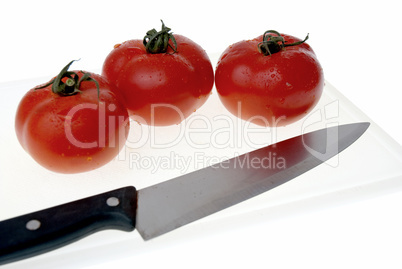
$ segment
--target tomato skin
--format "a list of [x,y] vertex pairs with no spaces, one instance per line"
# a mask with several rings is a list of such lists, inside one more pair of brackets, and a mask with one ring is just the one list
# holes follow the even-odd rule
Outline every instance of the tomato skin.
[[[124,145],[129,131],[128,113],[122,103],[121,99],[107,81],[99,75],[90,74],[100,85],[99,100],[97,88],[93,81],[82,81],[80,88],[81,93],[69,96],[62,96],[52,92],[51,85],[41,89],[34,88],[27,92],[20,102],[16,112],[15,126],[17,137],[21,145],[32,157],[38,163],[49,170],[56,172],[69,174],[90,171],[106,164],[115,158]],[[84,74],[80,71],[74,71],[81,78]]]
[[164,126],[178,124],[206,102],[212,90],[214,82],[214,74],[212,65],[206,53],[198,44],[183,36],[174,34],[177,44],[177,52],[173,53],[170,47],[166,53],[153,54],[147,53],[142,40],[130,40],[116,46],[108,55],[103,65],[102,74],[121,91],[124,98],[126,107],[131,118],[140,123],[149,125]]
[[[269,56],[265,56],[259,52],[258,45],[263,39],[263,35],[254,39],[238,42],[228,47],[219,58],[215,74],[215,83],[220,99],[229,112],[245,120],[264,126],[283,126],[294,122],[305,116],[318,102],[322,94],[324,83],[323,70],[313,50],[306,42],[299,45],[286,47],[280,51]],[[300,39],[285,34],[281,34],[288,44],[300,41]]]

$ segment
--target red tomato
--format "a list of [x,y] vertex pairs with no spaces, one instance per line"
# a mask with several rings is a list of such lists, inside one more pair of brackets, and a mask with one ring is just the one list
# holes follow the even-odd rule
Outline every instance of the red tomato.
[[215,79],[216,86],[220,99],[226,108],[233,114],[245,120],[264,126],[283,126],[294,122],[302,118],[316,105],[320,98],[323,90],[324,84],[323,70],[315,54],[311,48],[305,41],[308,37],[302,41],[298,38],[273,31],[268,31],[263,35],[251,40],[241,41],[230,46],[224,51],[219,60],[216,68]]
[[178,124],[205,103],[211,92],[214,81],[213,67],[205,51],[198,45],[186,37],[169,33],[170,29],[163,24],[160,33],[154,29],[148,32],[144,40],[130,40],[115,46],[105,60],[102,73],[110,82],[115,84],[118,89],[123,95],[130,117],[138,122],[149,125],[162,126]]
[[24,149],[42,166],[52,171],[62,173],[77,173],[95,169],[111,161],[119,152],[124,145],[129,131],[129,123],[127,111],[109,83],[99,75],[77,71],[67,71],[72,62],[70,62],[56,78],[46,85],[32,89],[22,98],[17,110],[15,126],[18,139]]

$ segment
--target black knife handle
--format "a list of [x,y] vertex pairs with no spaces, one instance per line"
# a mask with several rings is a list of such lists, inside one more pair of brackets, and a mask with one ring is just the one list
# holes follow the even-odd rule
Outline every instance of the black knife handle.
[[137,193],[134,187],[123,188],[97,195],[61,205],[10,219],[0,222],[0,264],[3,264],[19,260],[53,250],[73,242],[98,231],[106,229],[116,229],[126,231],[131,231],[135,228],[137,201]]

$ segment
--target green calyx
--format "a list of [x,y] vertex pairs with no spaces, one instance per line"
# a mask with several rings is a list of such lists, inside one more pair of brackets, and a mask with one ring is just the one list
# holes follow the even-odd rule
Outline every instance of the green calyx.
[[[149,30],[143,40],[143,43],[145,47],[147,52],[153,54],[162,53],[166,53],[169,46],[173,51],[173,53],[177,52],[177,43],[172,33],[170,28],[165,26],[164,22],[161,20],[162,24],[162,28],[161,31],[156,31],[155,29]],[[173,46],[169,43],[170,39],[172,41],[173,45]]]
[[74,95],[81,92],[79,89],[82,82],[85,81],[91,81],[95,83],[97,87],[98,95],[99,100],[99,84],[96,80],[92,78],[90,73],[88,73],[81,71],[83,75],[80,79],[76,72],[68,71],[68,70],[72,63],[77,60],[73,60],[65,66],[55,78],[42,86],[35,88],[35,90],[44,88],[52,85],[52,92],[57,94],[61,96],[69,96]]
[[[280,51],[284,48],[286,47],[299,45],[303,43],[308,39],[309,35],[308,33],[304,40],[298,42],[287,44],[283,37],[280,33],[274,30],[269,30],[264,33],[263,37],[263,41],[258,44],[258,48],[259,52],[266,56],[271,55]],[[274,34],[276,35],[271,35]]]

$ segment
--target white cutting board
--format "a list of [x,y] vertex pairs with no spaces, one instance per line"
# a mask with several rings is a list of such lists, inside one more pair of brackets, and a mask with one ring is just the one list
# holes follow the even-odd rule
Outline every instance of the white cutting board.
[[[124,268],[133,263],[135,267],[169,264],[183,269],[190,259],[194,263],[193,268],[207,259],[220,257],[215,247],[232,248],[238,243],[244,257],[252,257],[257,245],[262,243],[258,236],[247,237],[250,247],[245,247],[240,241],[232,242],[234,238],[243,238],[262,225],[273,228],[281,219],[366,199],[402,190],[402,147],[385,133],[381,129],[327,82],[321,100],[311,113],[301,120],[289,126],[277,128],[264,128],[244,122],[229,114],[220,102],[215,89],[206,104],[180,125],[156,128],[132,123],[127,145],[115,160],[100,169],[87,173],[72,175],[57,174],[46,170],[34,162],[18,143],[14,130],[14,116],[19,101],[30,88],[47,81],[48,77],[32,80],[0,84],[0,92],[7,92],[7,98],[0,98],[0,108],[3,115],[0,119],[2,130],[0,134],[0,221],[9,218],[128,185],[132,185],[139,189],[201,168],[284,139],[325,127],[348,123],[367,121],[372,123],[366,133],[348,149],[320,166],[271,191],[148,242],[143,242],[137,232],[104,231],[63,248],[37,257],[7,265],[2,268],[60,268],[107,267],[118,265]],[[234,257],[221,265],[238,264]],[[216,63],[216,56],[211,60]]]

